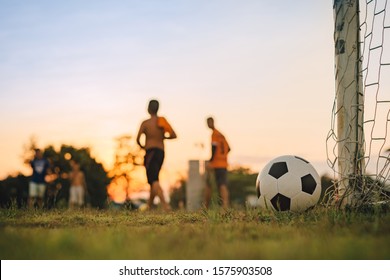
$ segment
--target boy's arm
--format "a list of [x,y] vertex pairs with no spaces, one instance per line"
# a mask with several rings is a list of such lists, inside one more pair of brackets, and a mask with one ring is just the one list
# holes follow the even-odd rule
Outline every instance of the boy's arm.
[[213,169],[213,164],[212,162],[214,158],[216,152],[216,148],[217,148],[213,143],[211,147],[212,148],[211,153],[211,157],[206,163],[206,170],[210,170]]
[[214,144],[212,144],[211,148],[212,146],[212,153],[211,157],[209,161],[212,162],[214,158],[216,152],[217,146]]
[[161,117],[160,118],[162,121],[162,127],[167,134],[168,132],[168,136],[165,136],[165,132],[164,135],[164,139],[176,139],[177,137],[177,136],[176,132],[175,132],[170,124],[165,118]]
[[172,128],[171,130],[168,135],[169,136],[164,136],[165,139],[176,139],[177,137],[177,136],[174,130]]
[[60,173],[60,178],[65,179],[69,179],[70,177],[70,173],[65,172],[61,172],[63,173]]
[[228,152],[232,151],[231,150],[230,146],[226,139],[225,139],[227,147]]
[[143,149],[144,149],[144,145],[141,144],[140,139],[142,135],[144,132],[144,123],[142,123],[139,129],[136,139],[137,144]]

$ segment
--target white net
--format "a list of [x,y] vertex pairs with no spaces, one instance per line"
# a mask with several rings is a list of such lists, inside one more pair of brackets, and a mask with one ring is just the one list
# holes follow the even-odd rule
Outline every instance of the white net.
[[[346,194],[353,192],[355,206],[389,201],[390,189],[390,142],[389,135],[390,113],[390,13],[387,9],[387,0],[334,0],[335,18],[335,30],[336,64],[341,62],[336,58],[340,51],[349,51],[342,48],[348,44],[338,38],[339,34],[337,29],[345,29],[345,37],[355,32],[357,41],[351,43],[352,48],[358,54],[357,58],[349,53],[343,67],[346,71],[339,72],[341,68],[336,65],[336,94],[332,114],[331,129],[327,138],[327,148],[328,164],[334,172],[336,190],[340,190],[340,185],[346,185]],[[357,88],[355,94],[361,96],[362,103],[356,102],[341,104],[340,97],[341,81],[349,70],[355,71],[354,77],[343,90],[353,85]],[[349,119],[349,123],[345,125],[340,122],[340,114],[344,114],[343,110],[358,111],[361,116],[361,120],[356,116]],[[346,148],[346,140],[340,129],[347,131],[346,135],[361,133],[361,137],[350,137],[347,142],[359,148]],[[335,198],[340,200],[340,192],[335,191]],[[350,164],[349,168],[343,168],[343,164]],[[344,5],[344,10],[340,9],[340,5]],[[347,9],[353,9],[347,13]]]

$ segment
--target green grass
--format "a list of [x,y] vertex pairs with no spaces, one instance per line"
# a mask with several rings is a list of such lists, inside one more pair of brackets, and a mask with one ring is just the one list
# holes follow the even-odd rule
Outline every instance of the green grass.
[[104,210],[58,210],[52,211],[0,209],[0,259],[89,259],[93,260],[120,259],[141,260],[156,259],[222,259],[390,259],[390,214],[385,212],[359,213],[332,210],[318,209],[302,214],[262,212],[258,210],[230,210],[223,213],[215,210],[190,213],[181,211],[168,213],[162,213],[157,211],[145,212]]

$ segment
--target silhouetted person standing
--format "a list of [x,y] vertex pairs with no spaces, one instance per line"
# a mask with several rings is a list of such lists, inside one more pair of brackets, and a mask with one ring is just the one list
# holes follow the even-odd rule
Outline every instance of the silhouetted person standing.
[[[216,129],[213,118],[209,117],[207,120],[207,126],[212,130],[211,143],[211,157],[209,161],[206,166],[207,171],[208,175],[210,171],[214,171],[216,182],[220,196],[222,201],[222,205],[225,209],[229,207],[229,192],[227,186],[227,177],[228,155],[230,151],[230,147],[223,134]],[[205,206],[208,208],[210,205],[212,191],[210,182],[208,179],[205,190]]]
[[[169,206],[166,201],[159,181],[159,174],[165,157],[164,146],[164,139],[174,139],[178,137],[168,122],[164,117],[158,117],[157,113],[159,108],[159,102],[156,100],[150,100],[148,107],[148,113],[150,114],[150,118],[142,122],[136,140],[138,144],[141,148],[145,149],[146,153],[144,159],[144,165],[146,169],[146,173],[148,182],[151,187],[150,196],[148,203],[149,208],[152,208],[154,199],[157,196],[160,200],[162,205],[165,210],[169,210]],[[145,145],[141,144],[141,137],[144,133],[145,137]]]
[[29,184],[29,207],[32,208],[37,204],[41,209],[43,205],[43,199],[45,194],[46,188],[45,176],[47,175],[50,165],[48,159],[44,158],[41,149],[35,149],[35,157],[30,163],[33,171],[32,178]]
[[80,208],[84,206],[85,200],[85,196],[87,193],[87,188],[85,176],[84,172],[80,169],[80,165],[77,161],[73,160],[70,162],[72,170],[69,174],[70,183],[69,198],[69,208],[76,208],[74,207]]

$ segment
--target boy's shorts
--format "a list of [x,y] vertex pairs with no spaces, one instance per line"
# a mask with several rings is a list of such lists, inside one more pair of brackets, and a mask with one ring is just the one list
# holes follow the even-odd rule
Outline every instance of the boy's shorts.
[[148,183],[151,185],[154,184],[152,183],[159,180],[159,173],[161,169],[164,159],[164,154],[165,156],[164,150],[162,150],[158,148],[152,148],[147,150],[144,159],[144,165],[146,169]]
[[75,204],[79,206],[82,206],[84,203],[84,188],[81,186],[72,186],[70,187],[69,196],[69,203],[71,204]]
[[44,183],[40,183],[32,182],[32,180],[29,184],[29,196],[32,197],[36,197],[43,198],[45,194],[46,186],[46,184]]
[[214,169],[216,182],[218,187],[220,187],[222,185],[227,185],[227,169],[225,168],[216,168]]

